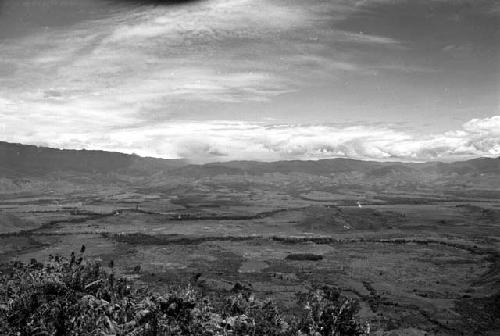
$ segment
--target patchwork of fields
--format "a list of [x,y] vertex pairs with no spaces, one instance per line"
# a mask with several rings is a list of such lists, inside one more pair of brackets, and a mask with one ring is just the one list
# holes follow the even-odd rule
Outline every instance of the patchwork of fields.
[[293,310],[296,294],[317,283],[338,286],[347,295],[359,298],[361,305],[360,317],[369,322],[376,333],[395,335],[423,335],[427,333],[440,335],[485,334],[498,328],[498,304],[500,257],[500,203],[496,198],[441,195],[362,192],[344,193],[331,187],[316,191],[310,187],[298,192],[280,184],[273,188],[268,185],[256,184],[249,188],[243,188],[229,179],[225,182],[207,179],[184,185],[182,194],[172,188],[103,188],[97,195],[95,191],[66,194],[4,193],[0,200],[1,213],[0,260],[5,266],[12,260],[46,259],[51,254],[68,255],[83,244],[87,247],[88,255],[112,261],[121,274],[158,289],[173,284],[191,282],[205,291],[230,291],[236,283],[250,288],[258,295],[275,297],[286,309]]

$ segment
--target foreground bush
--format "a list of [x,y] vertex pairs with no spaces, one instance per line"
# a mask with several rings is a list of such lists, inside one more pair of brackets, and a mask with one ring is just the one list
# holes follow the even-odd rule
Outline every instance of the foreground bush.
[[71,258],[51,257],[45,266],[34,260],[29,264],[13,263],[11,272],[0,277],[0,334],[25,336],[48,335],[202,335],[309,335],[313,336],[354,335],[367,335],[366,330],[356,321],[357,303],[340,295],[339,291],[325,287],[300,296],[296,317],[284,318],[277,305],[270,300],[258,300],[249,292],[236,293],[217,300],[204,296],[189,286],[183,289],[172,289],[160,295],[134,285],[122,278],[116,279],[112,272],[106,272],[98,261],[85,259],[72,254]]

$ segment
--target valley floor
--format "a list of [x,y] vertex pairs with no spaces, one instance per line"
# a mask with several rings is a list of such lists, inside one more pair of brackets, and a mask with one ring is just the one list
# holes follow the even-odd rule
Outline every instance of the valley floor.
[[258,295],[270,295],[287,309],[294,310],[295,294],[306,290],[311,284],[322,283],[337,286],[347,295],[358,298],[361,304],[360,319],[369,321],[374,335],[498,335],[500,328],[500,203],[497,198],[470,194],[452,195],[421,193],[387,193],[382,195],[372,192],[309,188],[303,192],[269,187],[237,187],[229,183],[221,186],[199,184],[187,190],[148,188],[116,188],[62,193],[58,192],[2,194],[0,198],[0,261],[7,270],[9,260],[45,260],[51,254],[67,255],[85,245],[88,255],[103,259],[104,265],[111,259],[120,273],[159,290],[168,285],[191,282],[205,291],[230,291],[236,283],[250,288]]

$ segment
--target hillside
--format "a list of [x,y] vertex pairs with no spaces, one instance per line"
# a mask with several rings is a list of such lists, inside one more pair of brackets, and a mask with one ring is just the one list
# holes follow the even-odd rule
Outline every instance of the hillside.
[[140,175],[145,176],[163,172],[170,175],[197,178],[220,175],[258,175],[275,173],[286,174],[296,173],[320,176],[327,176],[333,174],[341,174],[362,173],[367,177],[406,176],[410,177],[420,173],[428,175],[435,174],[443,175],[462,174],[500,174],[500,158],[482,158],[459,162],[447,163],[436,162],[422,163],[380,162],[338,158],[313,161],[303,161],[297,160],[272,162],[236,161],[198,165],[189,164],[185,161],[141,157],[137,155],[132,155],[114,152],[87,150],[65,150],[27,145],[0,142],[0,177],[16,177],[39,176],[61,172],[66,172],[86,174],[107,174],[112,173],[136,176]]
[[133,175],[144,174],[150,174],[155,172],[178,167],[184,164],[182,160],[166,160],[162,159],[146,158],[135,155],[130,155],[121,153],[89,150],[65,150],[27,145],[0,142],[0,176],[7,177],[39,176],[59,172],[69,172],[89,174],[93,174],[120,173]]

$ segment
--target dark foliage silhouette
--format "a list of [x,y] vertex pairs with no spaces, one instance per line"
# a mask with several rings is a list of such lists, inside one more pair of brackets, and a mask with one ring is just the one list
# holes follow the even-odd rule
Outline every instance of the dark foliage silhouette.
[[84,250],[83,246],[79,255],[72,254],[69,258],[51,256],[46,264],[42,264],[34,259],[28,264],[17,262],[11,264],[11,271],[1,275],[0,282],[0,334],[25,336],[46,335],[140,335],[144,336],[163,335],[279,335],[287,336],[296,335],[326,336],[341,335],[367,335],[367,330],[356,320],[357,302],[342,296],[338,290],[327,287],[314,289],[305,294],[300,294],[295,317],[285,317],[273,301],[266,299],[256,299],[252,293],[246,289],[219,298],[204,296],[188,285],[184,288],[173,288],[164,293],[159,294],[134,284],[123,278],[117,278],[112,271],[113,264],[109,264],[111,271],[103,267],[98,260],[87,259],[82,256]]

